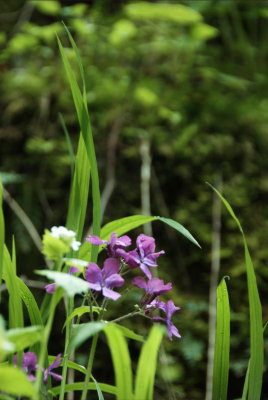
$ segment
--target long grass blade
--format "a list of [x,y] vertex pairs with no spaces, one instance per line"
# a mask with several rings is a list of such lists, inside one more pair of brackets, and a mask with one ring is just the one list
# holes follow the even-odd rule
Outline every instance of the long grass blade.
[[[3,210],[2,206],[3,202],[3,196],[2,185],[0,181],[0,286],[1,288],[3,273],[3,258],[4,250],[5,232],[5,228]],[[0,304],[1,302],[1,290],[0,292]]]
[[246,266],[247,280],[249,303],[250,325],[250,361],[248,383],[248,400],[259,400],[261,396],[264,359],[264,347],[263,334],[262,311],[254,269],[247,243],[246,238],[241,225],[232,208],[226,199],[211,185],[210,185],[220,198],[230,214],[235,221],[242,235],[244,247]]
[[[65,51],[59,39],[58,40],[58,44],[72,94],[78,118],[81,131],[84,141],[91,169],[92,185],[93,209],[93,235],[100,235],[100,221],[101,217],[100,206],[100,201],[99,178],[94,145],[92,132],[86,101],[86,96],[82,95],[76,79]],[[92,246],[91,259],[93,262],[97,260],[98,250],[97,246]],[[83,71],[83,67],[79,56],[75,58],[81,71]],[[73,40],[70,40],[76,55],[77,49]],[[83,88],[83,92],[85,93],[85,88]],[[72,35],[68,32],[69,37]]]
[[104,331],[106,335],[111,353],[113,363],[117,393],[116,400],[133,400],[132,384],[133,376],[132,378],[131,361],[130,356],[126,340],[120,329],[114,324],[112,324],[107,326],[107,327]]
[[[77,383],[67,384],[65,386],[65,393],[76,391],[82,391],[84,386],[84,382],[75,382]],[[102,383],[98,383],[98,385],[102,392],[108,393],[110,394],[117,395],[117,389],[115,386]],[[59,394],[61,386],[57,386],[52,388],[49,392],[53,394],[55,396]],[[88,383],[87,386],[88,386],[88,390],[91,390],[96,391],[97,389],[95,384],[94,382],[92,383]]]
[[134,400],[153,400],[154,386],[154,382],[157,364],[157,358],[160,345],[162,340],[163,334],[163,329],[158,325],[154,325],[151,330],[148,338],[144,345],[143,345],[139,359],[138,364],[135,382]]
[[71,174],[73,178],[74,171],[75,161],[75,156],[71,140],[69,133],[67,128],[63,117],[61,113],[59,113],[59,120],[63,130],[65,137],[68,151],[70,158],[71,170]]
[[226,283],[224,278],[223,278],[217,289],[217,306],[216,327],[216,331],[215,350],[214,357],[213,380],[212,398],[216,400],[226,400],[227,398],[229,368],[230,339],[230,311],[228,293]]
[[5,245],[4,250],[4,260],[3,279],[5,280],[7,288],[9,295],[9,328],[18,328],[23,327],[24,323],[23,316],[23,311],[21,298],[22,297],[18,296],[19,290],[17,280],[16,270],[9,253]]
[[71,192],[70,194],[68,212],[67,217],[67,221],[66,225],[68,229],[74,230],[77,234],[77,239],[80,241],[82,238],[83,229],[84,225],[87,207],[88,199],[89,188],[90,178],[90,166],[82,134],[80,134],[75,164],[75,170],[72,182]]

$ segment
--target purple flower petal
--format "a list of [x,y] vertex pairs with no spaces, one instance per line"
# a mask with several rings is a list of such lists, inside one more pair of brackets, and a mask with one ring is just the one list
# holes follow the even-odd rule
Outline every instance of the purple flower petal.
[[85,271],[85,276],[86,280],[90,283],[102,283],[102,274],[101,270],[96,263],[89,263],[88,266]]
[[108,288],[115,287],[119,287],[123,285],[125,281],[124,280],[119,274],[114,274],[105,279],[105,286]]
[[174,324],[170,321],[167,321],[168,332],[168,336],[171,341],[172,341],[172,337],[173,335],[179,338],[181,338],[181,335],[180,335],[178,330]]
[[108,287],[103,287],[102,291],[103,295],[104,296],[111,299],[115,301],[116,300],[120,297],[122,296],[118,293],[112,290],[107,288]]
[[122,236],[116,239],[116,245],[119,246],[126,247],[130,246],[132,241],[131,240],[127,235],[123,235],[125,236]]
[[139,250],[141,254],[143,253],[144,255],[154,252],[155,248],[155,239],[152,237],[142,234],[138,236],[137,239],[136,243]]
[[108,242],[99,238],[98,236],[93,235],[89,235],[86,239],[87,242],[88,240],[91,244],[96,245],[107,244]]
[[111,275],[116,274],[118,273],[120,266],[120,262],[118,259],[114,258],[107,258],[104,262],[104,267],[102,271],[102,274],[103,278],[108,277]]
[[147,290],[147,283],[144,278],[139,276],[140,277],[135,277],[132,281],[131,283],[139,288],[144,289],[146,292]]
[[153,278],[152,277],[151,271],[150,270],[147,266],[146,264],[142,263],[141,263],[139,267],[140,267],[140,268],[144,273],[147,277],[149,279]]
[[55,292],[56,284],[57,283],[52,283],[45,286],[45,288],[46,292],[50,294],[53,294]]
[[62,360],[60,360],[61,354],[61,353],[57,355],[57,356],[52,363],[44,371],[44,383],[46,383],[49,375],[56,379],[57,380],[62,380],[62,377],[59,375],[53,372],[50,372],[54,369],[57,368],[62,364]]
[[80,272],[81,272],[79,268],[75,267],[70,267],[69,272],[68,273],[72,275],[73,274]]
[[49,375],[50,375],[55,379],[59,381],[61,381],[63,379],[62,376],[53,372],[50,372]]
[[151,278],[147,283],[147,289],[148,293],[160,295],[166,293],[172,289],[172,285],[170,282],[165,285],[163,280],[156,278]]

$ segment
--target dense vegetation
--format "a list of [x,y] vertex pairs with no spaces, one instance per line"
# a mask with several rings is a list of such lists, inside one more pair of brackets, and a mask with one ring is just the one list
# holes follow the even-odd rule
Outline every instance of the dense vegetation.
[[[268,10],[266,3],[191,1],[173,2],[180,12],[163,12],[157,8],[162,2],[145,3],[125,1],[109,4],[104,1],[86,1],[27,1],[12,0],[1,4],[0,62],[2,123],[0,128],[1,178],[5,188],[5,212],[8,246],[14,232],[18,254],[18,270],[34,287],[36,278],[31,267],[44,264],[25,226],[25,216],[13,204],[10,194],[30,218],[40,236],[45,228],[65,223],[73,159],[72,146],[76,150],[79,133],[79,127],[60,58],[55,33],[68,46],[62,20],[73,34],[80,52],[85,71],[87,98],[93,129],[100,174],[104,223],[133,214],[149,214],[170,217],[186,226],[203,247],[201,251],[176,233],[157,222],[152,228],[160,248],[165,248],[167,254],[162,266],[163,279],[174,282],[173,300],[183,308],[176,320],[182,335],[181,341],[165,343],[156,388],[160,398],[167,389],[171,398],[204,399],[206,377],[209,291],[211,270],[211,245],[221,230],[221,265],[218,280],[227,274],[231,309],[231,352],[230,399],[240,396],[248,360],[249,339],[247,290],[242,240],[234,222],[217,204],[207,181],[220,188],[235,210],[244,228],[254,262],[264,312],[263,321],[268,319],[267,311],[266,282],[268,211],[266,200],[268,191],[267,158],[268,134],[267,66]],[[61,345],[61,332],[55,330],[55,342],[50,350],[54,354]],[[211,221],[213,203],[221,220],[221,229]],[[96,365],[97,372],[110,378],[110,370],[104,371],[101,362]],[[89,206],[85,234],[89,231],[92,220]],[[140,320],[135,320],[135,329],[146,329]],[[65,129],[69,131],[72,147],[66,138]],[[67,55],[74,60],[74,53],[70,48]],[[35,243],[39,243],[37,233],[33,232]],[[36,297],[40,296],[40,289],[35,288]],[[267,398],[265,385],[263,399]]]

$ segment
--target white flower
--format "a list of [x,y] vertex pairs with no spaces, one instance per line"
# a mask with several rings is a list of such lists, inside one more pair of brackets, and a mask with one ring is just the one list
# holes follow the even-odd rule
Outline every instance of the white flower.
[[79,248],[81,244],[80,242],[75,240],[76,233],[74,231],[70,230],[63,226],[58,226],[60,227],[53,226],[51,229],[51,235],[61,240],[66,244],[71,247],[74,251],[77,251]]

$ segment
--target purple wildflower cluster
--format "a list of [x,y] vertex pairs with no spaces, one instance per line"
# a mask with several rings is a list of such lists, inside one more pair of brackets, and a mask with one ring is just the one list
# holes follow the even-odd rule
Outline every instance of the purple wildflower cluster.
[[125,248],[131,245],[131,239],[125,235],[118,238],[116,233],[112,233],[109,241],[103,240],[96,236],[90,235],[86,240],[95,245],[105,245],[105,249],[108,254],[108,258],[104,262],[103,270],[96,263],[89,263],[84,274],[90,288],[98,292],[102,292],[103,296],[116,301],[121,295],[117,292],[113,290],[113,288],[122,286],[125,281],[121,275],[132,269],[138,268],[143,272],[146,278],[139,276],[135,277],[131,283],[145,292],[140,302],[140,306],[145,315],[150,315],[154,310],[158,310],[164,313],[165,317],[156,316],[152,317],[152,321],[165,323],[168,329],[168,336],[171,341],[173,336],[180,337],[178,330],[172,322],[171,318],[175,311],[181,309],[175,306],[171,299],[166,303],[159,300],[159,296],[168,292],[172,289],[172,285],[169,281],[166,285],[163,280],[152,277],[150,267],[157,267],[157,260],[160,255],[165,253],[163,250],[155,253],[155,239],[144,234],[138,236],[136,242],[136,248],[127,252]]
[[[180,337],[179,332],[170,319],[175,312],[181,308],[175,306],[171,299],[166,303],[159,300],[159,296],[168,292],[172,289],[172,285],[169,281],[166,285],[163,280],[153,277],[150,268],[158,267],[157,260],[160,255],[166,253],[163,251],[155,252],[156,246],[154,238],[141,233],[137,238],[136,243],[136,249],[128,251],[125,249],[131,245],[131,239],[126,235],[117,238],[117,233],[112,233],[109,241],[103,240],[97,236],[91,235],[85,240],[96,246],[104,245],[108,257],[104,262],[102,270],[96,263],[89,262],[84,272],[84,276],[90,289],[100,293],[106,298],[115,301],[122,295],[113,289],[123,286],[126,280],[121,276],[138,267],[145,276],[136,276],[131,282],[133,285],[145,291],[140,301],[140,312],[149,317],[153,311],[157,310],[165,314],[166,317],[154,316],[150,319],[154,322],[161,322],[167,325],[169,339],[172,340],[172,336]],[[56,284],[52,283],[45,287],[46,291],[51,294],[54,293]],[[69,274],[80,272],[77,267],[70,267]]]
[[[36,371],[38,367],[37,358],[36,354],[32,352],[27,352],[23,354],[22,361],[22,370],[25,371],[30,381],[35,381],[36,377],[35,376],[35,371]],[[60,358],[62,354],[58,354],[57,356],[51,364],[45,369],[43,369],[44,376],[43,378],[45,385],[47,382],[49,374],[52,377],[60,382],[62,380],[62,376],[53,372],[52,371],[57,368],[61,365],[62,361]],[[17,357],[15,354],[13,362],[14,362],[15,367],[17,364]]]

